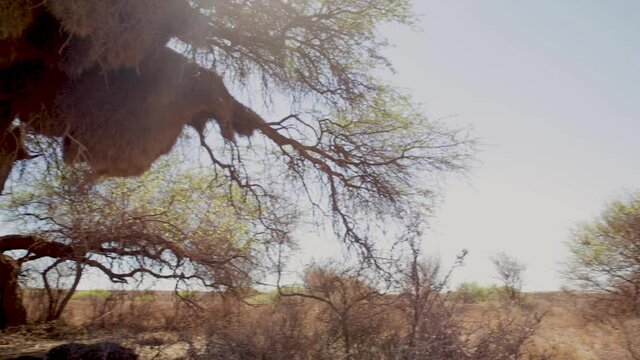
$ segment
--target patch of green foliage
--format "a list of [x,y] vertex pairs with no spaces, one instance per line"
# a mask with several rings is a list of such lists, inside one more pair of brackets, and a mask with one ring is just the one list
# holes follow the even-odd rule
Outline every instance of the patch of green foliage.
[[[256,291],[251,295],[245,298],[245,302],[251,305],[262,305],[273,304],[277,302],[280,297],[279,291],[276,289],[268,291]],[[300,285],[285,285],[281,287],[281,291],[286,294],[289,293],[304,293],[305,291],[304,287]]]
[[277,290],[271,290],[273,291],[261,292],[257,292],[250,296],[245,299],[245,302],[251,305],[262,305],[273,304],[276,300],[278,296]]
[[95,289],[93,290],[78,290],[73,294],[72,299],[77,300],[92,298],[108,298],[112,296],[113,294],[110,290],[100,289]]
[[156,301],[156,295],[151,292],[142,292],[144,293],[139,294],[134,297],[134,301],[145,302],[152,302]]
[[480,303],[486,302],[494,299],[499,292],[500,291],[495,285],[491,286],[483,286],[475,282],[468,282],[460,284],[452,293],[451,296],[455,299],[467,304]]
[[181,290],[177,293],[180,298],[187,299],[195,299],[197,295],[197,292],[192,290]]

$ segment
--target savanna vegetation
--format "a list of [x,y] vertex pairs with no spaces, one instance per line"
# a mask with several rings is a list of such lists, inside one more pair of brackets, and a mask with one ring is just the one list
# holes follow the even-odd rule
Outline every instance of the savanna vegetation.
[[[388,44],[379,27],[390,23],[413,26],[415,18],[409,0],[163,0],[0,0],[0,206],[5,227],[0,239],[0,356],[36,355],[57,358],[116,356],[123,358],[264,359],[529,359],[638,358],[639,267],[640,213],[637,199],[615,203],[596,222],[578,227],[569,245],[573,256],[565,269],[569,284],[594,293],[538,296],[522,293],[526,266],[506,253],[492,257],[501,286],[486,286],[470,283],[452,289],[451,277],[469,255],[465,249],[447,266],[423,253],[421,243],[445,174],[462,174],[471,164],[476,144],[466,131],[426,117],[411,97],[380,79],[392,66],[382,53]],[[326,227],[343,246],[345,259],[308,264],[296,280],[289,277],[288,261],[294,257],[300,229],[320,232]],[[579,341],[550,340],[562,315],[596,331],[616,331],[611,350],[585,350]],[[99,276],[112,289],[79,291],[80,282]]]

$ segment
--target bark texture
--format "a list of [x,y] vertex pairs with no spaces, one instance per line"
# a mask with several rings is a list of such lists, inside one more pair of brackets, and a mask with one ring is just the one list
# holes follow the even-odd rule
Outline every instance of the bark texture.
[[4,254],[0,254],[0,330],[12,326],[22,325],[26,323],[26,311],[23,305],[21,292],[18,281],[19,267],[16,261]]

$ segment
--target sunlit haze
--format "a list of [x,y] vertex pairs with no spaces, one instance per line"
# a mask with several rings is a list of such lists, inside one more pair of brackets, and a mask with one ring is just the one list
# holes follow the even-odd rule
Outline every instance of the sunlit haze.
[[455,117],[447,121],[473,127],[473,133],[480,141],[479,162],[466,178],[447,181],[443,201],[432,222],[432,233],[425,238],[425,250],[439,253],[447,261],[462,248],[470,249],[467,265],[457,273],[455,281],[495,282],[490,256],[498,252],[505,252],[518,258],[528,266],[525,276],[525,290],[552,290],[560,288],[559,264],[566,255],[565,242],[576,222],[590,220],[602,210],[607,202],[639,186],[640,180],[639,156],[640,112],[637,101],[640,96],[640,26],[637,21],[640,3],[631,1],[547,1],[525,2],[497,1],[468,2],[454,1],[417,1],[414,8],[421,16],[422,33],[393,28],[389,33],[390,41],[397,45],[388,53],[396,69],[395,83],[407,89],[421,102],[430,118]]

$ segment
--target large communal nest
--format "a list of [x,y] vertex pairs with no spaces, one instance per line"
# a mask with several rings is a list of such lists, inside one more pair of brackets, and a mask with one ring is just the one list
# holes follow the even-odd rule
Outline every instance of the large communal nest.
[[[201,131],[208,120],[216,120],[224,137],[232,140],[235,134],[250,135],[262,120],[257,114],[234,99],[228,91],[221,77],[213,71],[204,69],[166,47],[169,40],[175,37],[197,44],[206,37],[208,21],[185,0],[49,0],[38,4],[28,0],[0,0],[1,17],[0,42],[0,132],[8,131],[13,120],[18,118],[36,132],[48,136],[64,137],[63,157],[68,162],[87,161],[96,173],[119,176],[135,175],[144,172],[154,160],[171,149],[185,125],[192,125]],[[18,158],[7,157],[1,161],[3,167]]]
[[88,0],[49,0],[46,4],[47,8],[60,22],[65,31],[71,35],[71,40],[64,52],[66,57],[62,67],[69,73],[77,75],[90,68],[97,63],[105,70],[111,70],[127,67],[136,67],[147,55],[164,47],[171,36],[186,38],[192,43],[197,37],[204,37],[206,24],[197,11],[189,6],[188,2],[181,0],[123,0],[110,1]]
[[55,124],[63,124],[68,128],[58,128],[56,135],[66,135],[64,153],[65,161],[88,161],[96,173],[115,175],[135,175],[144,172],[154,160],[171,149],[186,123],[201,129],[201,122],[213,118],[217,120],[224,136],[231,139],[235,133],[250,135],[260,119],[255,113],[236,101],[227,91],[221,78],[212,72],[205,72],[168,49],[163,49],[158,55],[148,57],[140,63],[137,69],[129,68],[111,72],[106,79],[100,71],[94,70],[67,86],[60,92],[56,102],[58,112]]
[[27,0],[0,0],[0,40],[11,39],[19,37],[32,21],[31,1]]

